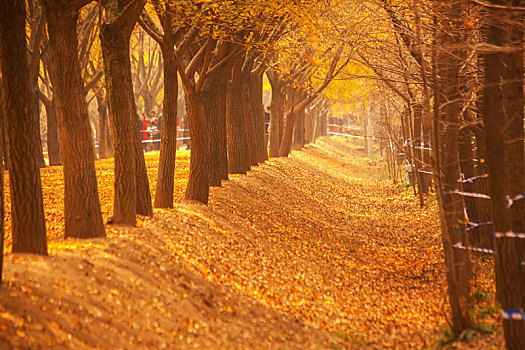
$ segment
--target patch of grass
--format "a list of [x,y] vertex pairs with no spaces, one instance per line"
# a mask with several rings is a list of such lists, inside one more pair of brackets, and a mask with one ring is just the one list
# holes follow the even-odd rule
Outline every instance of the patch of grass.
[[357,345],[367,345],[367,341],[362,338],[354,336],[348,332],[343,330],[339,331],[336,331],[334,334],[339,338],[345,341],[350,342]]
[[491,296],[490,292],[485,289],[486,288],[478,287],[477,289],[472,292],[470,296],[470,300],[472,304],[480,303],[487,300]]
[[477,310],[478,314],[482,317],[487,317],[485,316],[493,315],[497,314],[499,308],[492,304],[488,304],[481,307]]
[[479,338],[484,335],[491,334],[495,332],[494,328],[490,325],[486,324],[480,324],[471,329],[467,329],[463,331],[458,335],[449,327],[444,328],[442,337],[439,340],[436,345],[430,348],[437,349],[441,349],[450,344],[457,341],[460,341],[469,343]]

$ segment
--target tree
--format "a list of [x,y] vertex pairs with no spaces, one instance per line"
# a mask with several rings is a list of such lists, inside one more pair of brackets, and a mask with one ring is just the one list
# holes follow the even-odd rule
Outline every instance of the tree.
[[446,48],[439,51],[437,55],[436,69],[436,76],[441,77],[440,81],[434,81],[435,86],[434,107],[435,111],[433,153],[433,161],[434,177],[440,210],[443,246],[447,271],[448,292],[452,315],[452,324],[455,334],[459,335],[462,331],[471,327],[471,321],[469,313],[469,298],[472,269],[468,251],[454,248],[454,244],[462,240],[460,223],[463,218],[463,200],[461,196],[456,194],[443,194],[458,189],[460,176],[459,157],[459,131],[461,111],[460,86],[460,62],[456,57],[463,57],[465,52],[460,49],[458,32],[461,28],[459,16],[462,9],[460,0],[441,7],[443,14],[439,30],[438,39],[439,46]]
[[163,60],[164,70],[164,94],[162,124],[162,135],[160,153],[159,167],[155,200],[155,208],[168,208],[173,207],[173,202],[174,180],[177,143],[177,112],[178,90],[177,63],[175,56],[175,46],[179,44],[183,37],[182,33],[183,29],[175,23],[174,12],[175,10],[172,1],[162,1],[154,4],[156,13],[159,21],[162,27],[162,32],[151,19],[146,11],[142,13],[140,24],[153,39],[160,45]]
[[[491,197],[493,226],[496,233],[517,232],[525,232],[525,201],[509,202],[508,198],[523,192],[525,187],[525,179],[523,175],[525,170],[523,110],[524,106],[523,87],[523,2],[506,0],[489,2],[497,6],[487,8],[487,24],[486,41],[490,48],[484,55],[484,79],[481,111],[486,128],[487,162],[489,173],[489,192]],[[520,240],[512,237],[498,236],[495,241],[496,259],[496,277],[497,297],[504,311],[513,310],[525,311],[525,269],[519,266],[525,254],[525,240]],[[503,327],[507,349],[517,350],[525,348],[525,320],[515,320],[503,317]],[[510,10],[511,6],[520,6],[521,11]]]
[[306,97],[302,99],[298,102],[294,102],[289,108],[286,113],[286,123],[279,151],[279,155],[282,157],[288,156],[291,150],[292,138],[296,120],[299,114],[303,112],[305,108],[319,96],[319,95],[340,72],[349,63],[349,58],[341,64],[339,64],[343,47],[346,44],[343,42],[331,58],[329,66],[322,82],[315,90]]
[[[231,75],[231,59],[229,62],[220,66],[214,71],[210,72],[203,87],[203,100],[206,114],[211,132],[210,137],[209,178],[210,186],[221,186],[221,180],[228,180],[227,136],[226,125],[226,108],[227,98],[228,80]],[[215,66],[223,60],[228,59],[229,55],[233,53],[231,44],[227,41],[223,41],[217,44],[217,54],[213,56],[211,65]]]
[[272,90],[270,130],[269,153],[269,157],[279,157],[279,150],[282,138],[283,130],[283,113],[282,88],[283,88],[281,79],[277,72],[271,69],[267,71],[267,77],[270,82]]
[[37,155],[38,145],[34,137],[21,137],[27,133],[27,126],[37,124],[36,116],[33,112],[33,102],[30,83],[30,77],[27,62],[25,31],[25,20],[26,14],[25,3],[20,1],[3,0],[0,4],[0,69],[2,73],[2,102],[7,145],[9,175],[12,203],[12,214],[13,252],[42,254],[47,256],[47,247],[40,173]]
[[50,68],[53,84],[53,98],[56,102],[56,109],[61,142],[61,153],[63,164],[65,187],[65,237],[87,238],[105,236],[105,232],[100,207],[94,163],[94,151],[88,112],[84,92],[84,83],[78,58],[78,40],[76,36],[77,21],[80,9],[87,1],[80,1],[58,2],[51,0],[43,2],[46,11],[49,37]]
[[45,167],[46,165],[43,154],[42,149],[40,133],[40,121],[39,117],[40,111],[40,107],[38,103],[39,98],[38,77],[41,55],[40,47],[45,35],[46,19],[40,6],[37,1],[28,1],[27,17],[29,18],[29,37],[27,50],[28,52],[28,56],[29,72],[33,95],[32,98],[35,100],[33,104],[34,108],[33,111],[35,114],[37,122],[35,125],[31,125],[31,129],[30,131],[37,143],[37,155],[40,167]]
[[250,169],[251,161],[251,148],[248,143],[245,122],[245,118],[242,99],[243,91],[242,70],[245,56],[243,55],[234,59],[232,67],[231,78],[228,85],[226,103],[227,148],[228,152],[228,172],[231,174],[245,174]]
[[145,1],[127,1],[105,0],[101,2],[106,12],[101,31],[101,43],[103,55],[110,123],[113,147],[115,152],[115,187],[114,210],[111,222],[132,225],[136,224],[136,214],[148,215],[152,214],[151,198],[144,157],[137,127],[137,115],[135,102],[133,96],[133,89],[130,63],[129,44],[131,33],[143,9]]
[[[202,89],[205,81],[211,60],[213,47],[216,44],[210,35],[195,55],[184,55],[185,59],[180,58],[181,55],[176,55],[178,64],[177,67],[184,89],[186,110],[191,146],[190,171],[188,182],[185,194],[185,199],[208,204],[209,188],[209,131],[208,120],[205,114],[205,110],[202,93]],[[197,32],[192,28],[186,34],[185,38],[179,47],[181,54],[185,48],[185,44],[191,41],[196,36]],[[201,59],[202,63],[198,79],[194,78],[198,68],[198,64]]]

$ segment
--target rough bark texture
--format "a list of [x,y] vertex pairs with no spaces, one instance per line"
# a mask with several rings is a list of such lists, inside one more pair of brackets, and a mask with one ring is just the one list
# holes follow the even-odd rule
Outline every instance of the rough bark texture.
[[185,89],[186,115],[187,115],[191,146],[190,167],[190,172],[187,186],[185,194],[185,199],[208,204],[209,188],[209,137],[208,122],[205,115],[205,111],[202,97],[202,93],[196,92],[192,89]]
[[54,166],[61,165],[60,148],[58,136],[58,124],[56,112],[56,105],[54,97],[49,103],[45,105],[46,110],[47,128],[47,135],[48,153],[49,165]]
[[286,117],[286,121],[283,135],[280,148],[279,149],[279,157],[287,157],[291,151],[294,131],[294,127],[298,114],[292,111],[288,113]]
[[37,151],[37,157],[38,163],[41,168],[45,168],[47,166],[44,157],[42,145],[42,138],[40,132],[41,128],[40,127],[40,110],[38,92],[38,85],[34,85],[32,97],[33,97],[34,101],[33,105],[37,107],[32,111],[35,114],[34,118],[37,122],[32,128],[31,133],[35,139],[37,146],[36,153]]
[[104,97],[101,95],[96,95],[97,104],[97,108],[99,119],[98,125],[99,125],[98,138],[98,142],[99,148],[98,146],[99,159],[105,159],[109,157],[108,145],[110,141],[108,138],[108,125],[107,104]]
[[255,133],[255,153],[257,162],[262,163],[268,160],[268,150],[265,133],[265,123],[263,99],[263,73],[252,73],[249,82],[251,107],[254,119]]
[[243,74],[242,83],[242,109],[244,125],[244,131],[247,142],[248,148],[248,153],[250,161],[250,166],[257,166],[258,164],[256,153],[256,135],[255,130],[254,115],[252,109],[250,95],[249,74]]
[[304,130],[304,140],[306,144],[313,142],[313,137],[314,117],[314,108],[309,108],[305,111]]
[[242,104],[243,88],[241,78],[242,59],[237,58],[233,65],[231,79],[227,91],[226,113],[228,172],[231,174],[245,174],[250,168],[250,158],[248,144],[245,133],[244,125],[243,102]]
[[228,162],[227,149],[226,126],[226,101],[228,85],[228,79],[231,74],[231,64],[226,64],[207,77],[206,81],[203,88],[203,100],[209,125],[210,133],[210,153],[209,164],[210,170],[209,172],[210,186],[221,186],[221,180],[228,180]]
[[[294,127],[293,144],[292,148],[295,150],[301,150],[304,145],[304,137],[305,131],[304,127],[305,123],[305,110],[303,109],[297,113],[297,116]],[[296,98],[293,100],[301,100],[304,98],[304,94],[299,91],[295,91]]]
[[[477,175],[486,174],[483,163],[478,163],[476,168],[474,160],[476,157],[473,150],[473,136],[469,129],[464,128],[460,131],[459,142],[459,152],[461,172],[465,179],[471,178]],[[487,206],[490,202],[488,200],[470,197],[464,197],[464,202],[467,215],[469,222],[485,222],[490,221],[490,211],[487,211]],[[467,232],[467,242],[472,246],[490,249],[494,249],[493,244],[492,225],[483,225]],[[467,182],[463,184],[463,190],[467,192],[476,193],[488,193],[487,182],[487,178],[480,178],[472,182]],[[483,182],[483,186],[479,185]],[[484,172],[476,171],[480,170]]]
[[104,237],[105,233],[100,207],[94,163],[94,155],[93,142],[87,107],[83,92],[84,86],[82,78],[80,65],[77,57],[78,43],[76,36],[70,34],[76,31],[78,10],[59,4],[52,6],[45,2],[48,25],[51,73],[54,85],[53,98],[56,102],[56,109],[61,142],[61,154],[63,162],[65,189],[65,237],[87,238],[92,237]]
[[[136,213],[140,215],[147,216],[153,215],[153,210],[150,190],[144,153],[140,136],[136,131],[132,133],[134,139],[135,165],[136,197]],[[135,127],[136,119],[136,114],[130,115],[131,122]],[[132,99],[132,110],[136,110],[135,102]]]
[[8,161],[11,196],[13,247],[13,252],[42,254],[47,256],[47,247],[40,173],[37,156],[38,147],[32,134],[27,132],[28,125],[34,125],[38,123],[33,112],[33,101],[30,86],[25,35],[25,11],[24,2],[12,0],[5,2],[0,7],[0,68],[2,72],[2,102],[5,126],[7,150],[9,154]]
[[282,131],[283,107],[282,92],[281,94],[282,84],[278,74],[274,72],[267,75],[272,87],[271,113],[270,130],[269,153],[269,157],[279,157],[279,150],[282,138]]
[[157,208],[173,208],[174,179],[177,144],[177,106],[178,90],[177,63],[173,51],[173,43],[166,42],[162,47],[162,51],[164,66],[164,94],[162,124],[162,134],[160,151],[159,168],[154,206]]
[[[453,248],[454,244],[462,241],[460,224],[463,220],[463,200],[461,196],[454,194],[443,195],[444,191],[451,191],[462,187],[458,180],[460,176],[458,147],[460,111],[459,70],[460,61],[453,58],[443,49],[437,56],[436,75],[441,77],[441,83],[438,88],[436,81],[435,91],[441,91],[435,94],[434,107],[435,116],[433,128],[434,139],[433,156],[434,177],[440,210],[443,246],[445,259],[449,301],[451,308],[452,315],[451,319],[454,332],[459,335],[463,330],[468,329],[471,325],[468,307],[471,275],[472,271],[469,255],[467,250]],[[439,40],[440,45],[448,48],[449,45],[455,49],[454,55],[459,56],[457,38],[449,33],[454,33],[454,27],[445,25],[440,33]],[[455,15],[459,14],[458,4],[451,7],[447,6],[445,12],[451,24]],[[442,128],[442,124],[447,126]]]
[[418,172],[418,183],[419,191],[422,195],[428,193],[428,181],[427,174],[418,171],[420,170],[424,170],[423,163],[423,152],[422,148],[424,147],[423,140],[423,105],[417,104],[412,107],[414,116],[413,121],[414,158],[416,159],[417,168]]
[[134,153],[135,146],[136,122],[132,122],[131,117],[135,115],[136,111],[132,109],[132,95],[130,98],[131,83],[130,79],[131,75],[129,56],[129,39],[124,36],[116,24],[106,22],[101,29],[101,43],[104,61],[104,68],[107,87],[107,94],[112,142],[115,153],[115,182],[114,186],[115,192],[112,222],[132,225],[136,224],[137,197],[135,184],[136,172],[136,158]]
[[[506,197],[525,192],[523,126],[523,33],[521,26],[523,19],[509,12],[497,11],[488,11],[487,43],[496,47],[514,48],[516,51],[485,53],[484,58],[485,75],[482,102],[482,114],[486,128],[487,162],[489,173],[489,191],[491,198],[494,227],[494,232],[525,232],[525,200],[518,201],[508,208]],[[497,297],[504,310],[525,309],[525,269],[519,265],[525,254],[525,241],[513,238],[500,238],[495,240],[496,256],[496,277]],[[525,320],[502,320],[507,349],[525,349]],[[491,2],[516,7],[516,1],[493,1]]]

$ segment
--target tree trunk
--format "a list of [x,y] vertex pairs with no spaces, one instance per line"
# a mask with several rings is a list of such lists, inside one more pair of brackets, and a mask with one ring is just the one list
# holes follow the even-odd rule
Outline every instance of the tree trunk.
[[116,24],[103,24],[100,37],[103,55],[105,76],[107,87],[107,97],[109,112],[109,118],[112,137],[112,144],[115,151],[115,171],[113,216],[110,222],[132,225],[136,224],[137,199],[136,186],[136,177],[135,134],[137,134],[136,122],[131,120],[131,116],[135,116],[136,111],[132,107],[133,96],[132,91],[130,62],[129,57],[129,39],[124,36]]
[[425,173],[420,172],[420,170],[424,170],[423,163],[423,152],[422,148],[424,148],[423,139],[423,106],[420,104],[416,104],[411,108],[413,108],[414,118],[413,127],[414,139],[414,157],[417,165],[418,177],[418,182],[419,192],[423,195],[428,193],[427,177]]
[[209,135],[208,122],[205,115],[205,111],[202,97],[202,93],[185,88],[186,113],[190,135],[191,148],[190,163],[190,172],[185,195],[185,199],[200,202],[206,204],[208,203],[209,189]]
[[47,129],[48,158],[50,166],[56,166],[61,165],[60,148],[58,136],[58,124],[56,110],[56,105],[54,97],[49,104],[44,105],[46,109]]
[[[508,208],[507,198],[525,191],[524,165],[523,124],[523,34],[521,13],[488,10],[487,43],[495,48],[493,53],[484,53],[484,90],[482,96],[482,113],[485,126],[487,150],[487,163],[489,171],[489,190],[491,198],[494,232],[525,232],[525,200],[518,201]],[[525,254],[525,240],[504,237],[495,239],[496,255],[496,279],[497,297],[504,310],[525,310],[525,269],[519,265]],[[503,326],[507,349],[525,349],[525,320],[503,319]],[[515,2],[506,0],[492,3],[512,6]],[[499,47],[505,48],[508,52],[496,52]]]
[[37,76],[34,81],[32,90],[33,92],[32,97],[34,100],[33,106],[34,104],[35,108],[33,110],[35,114],[35,118],[37,122],[33,127],[32,133],[36,139],[37,149],[37,155],[38,163],[41,168],[46,168],[46,163],[44,157],[42,145],[42,140],[40,132],[41,128],[40,127],[40,106],[38,80]]
[[226,64],[212,74],[208,76],[203,88],[203,100],[209,124],[210,132],[210,157],[209,161],[210,169],[209,174],[210,186],[221,186],[221,180],[228,180],[228,163],[227,148],[226,125],[226,103],[228,84],[228,79],[231,75],[231,64]]
[[177,64],[173,51],[173,44],[167,43],[161,50],[163,56],[164,68],[164,94],[162,122],[162,132],[159,164],[159,168],[154,206],[157,208],[173,208],[174,179],[177,147],[177,109],[178,87]]
[[0,6],[0,68],[2,72],[2,102],[5,126],[7,150],[9,154],[8,162],[11,197],[13,247],[12,251],[16,253],[30,253],[47,255],[47,245],[40,172],[37,156],[38,147],[35,137],[25,137],[29,126],[38,124],[33,111],[33,102],[27,60],[27,54],[25,33],[25,2],[19,1],[10,1]]
[[99,131],[98,133],[99,137],[98,141],[99,147],[99,151],[98,149],[100,159],[104,159],[109,158],[108,146],[109,142],[108,137],[108,127],[107,104],[105,98],[101,95],[97,94],[96,97],[98,107],[97,108],[99,119]]
[[[293,146],[293,150],[301,150],[304,145],[304,137],[305,132],[304,128],[305,120],[305,113],[304,109],[297,113],[297,117],[294,125]],[[299,101],[303,100],[304,94],[299,91],[295,91],[296,98],[293,100]]]
[[270,125],[270,131],[269,154],[270,157],[279,157],[279,150],[282,138],[282,128],[281,128],[283,116],[283,105],[281,89],[282,89],[282,84],[280,79],[276,72],[271,72],[273,73],[267,75],[271,84],[272,90],[271,108]]
[[304,125],[305,135],[304,140],[305,138],[305,144],[309,144],[309,143],[313,142],[314,136],[313,137],[314,119],[314,108],[308,108],[305,112],[305,121]]
[[[466,180],[480,174],[475,169],[482,167],[483,163],[478,163],[478,168],[474,167],[474,160],[475,156],[472,142],[473,136],[469,129],[465,128],[460,131],[459,142],[459,152],[461,172]],[[464,202],[467,215],[469,222],[485,222],[490,221],[490,211],[482,210],[490,201],[477,198],[469,197],[465,197]],[[472,230],[467,231],[467,241],[471,246],[489,249],[494,249],[493,242],[492,229],[492,225],[481,225]],[[483,178],[479,178],[471,182],[465,182],[462,189],[467,192],[478,193],[488,193],[486,186],[487,179]],[[481,187],[478,183],[485,182],[484,189],[480,191]]]
[[[135,165],[136,197],[136,213],[145,216],[153,216],[153,210],[146,164],[141,138],[136,128],[136,112],[130,116],[131,122],[136,130],[132,133],[134,140],[133,144],[135,153]],[[132,101],[132,110],[137,110],[134,101]],[[131,77],[129,81],[131,82]]]
[[[452,326],[456,336],[472,325],[468,308],[472,269],[468,251],[454,248],[454,244],[462,241],[460,223],[463,219],[463,198],[456,194],[444,194],[444,191],[452,191],[462,187],[458,181],[460,177],[458,145],[460,112],[459,67],[460,61],[454,57],[461,57],[457,36],[450,33],[455,33],[457,27],[453,24],[457,15],[461,12],[458,4],[442,6],[449,20],[444,22],[439,38],[440,46],[448,49],[440,50],[437,58],[435,76],[441,77],[441,82],[434,81],[435,86],[433,136],[434,134],[433,151],[433,161],[434,177],[440,210],[443,246],[447,271],[448,293],[452,314]],[[449,50],[453,52],[454,56],[450,55]],[[445,103],[443,108],[439,103]]]
[[[474,157],[479,160],[483,159],[487,160],[486,139],[486,134],[484,130],[479,130],[475,129],[475,140],[476,150]],[[479,241],[480,247],[484,247],[490,249],[494,249],[493,230],[493,225],[486,225],[478,228]],[[491,221],[491,202],[487,200],[483,201],[477,201],[475,217],[482,221]],[[488,178],[482,178],[477,180],[474,184],[473,192],[486,194],[489,193],[488,182]],[[476,175],[488,174],[487,161],[483,162],[477,162],[476,171]],[[481,104],[479,104],[479,111],[482,110]]]
[[245,174],[250,168],[250,157],[248,143],[246,139],[242,98],[243,94],[243,87],[241,77],[242,59],[236,58],[233,65],[231,79],[227,90],[226,111],[227,141],[228,173],[233,174]]
[[254,116],[252,109],[251,103],[250,92],[250,88],[249,81],[250,77],[249,73],[247,74],[243,74],[242,81],[242,106],[244,126],[244,132],[246,137],[248,148],[248,153],[250,161],[250,166],[257,166],[258,164],[256,152],[256,138]]
[[263,73],[252,73],[249,82],[250,91],[251,107],[253,115],[255,127],[255,153],[257,162],[262,163],[268,160],[268,152],[265,131],[265,121],[263,99]]
[[84,96],[84,84],[82,79],[80,65],[77,57],[78,43],[76,36],[72,35],[76,30],[78,11],[63,5],[50,6],[48,3],[44,3],[46,10],[49,38],[50,60],[52,79],[54,85],[53,98],[56,102],[56,107],[61,144],[61,154],[63,162],[65,189],[65,237],[87,238],[94,237],[105,237],[105,232],[100,207],[94,163],[94,155],[93,142],[87,106]]
[[286,117],[286,122],[280,148],[279,149],[279,157],[287,157],[291,151],[292,141],[294,130],[294,126],[298,115],[293,111],[288,113]]
[[106,143],[108,155],[108,158],[113,158],[114,156],[114,151],[112,141],[111,130],[109,122],[108,110],[108,106],[106,101]]

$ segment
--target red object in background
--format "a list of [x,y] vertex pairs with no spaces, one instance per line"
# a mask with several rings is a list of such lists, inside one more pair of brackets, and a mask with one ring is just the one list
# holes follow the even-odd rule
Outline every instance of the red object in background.
[[149,139],[147,131],[148,127],[148,121],[144,118],[142,121],[142,126],[143,140],[147,140]]

